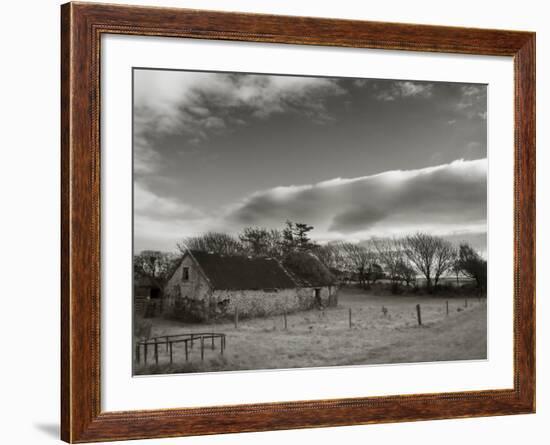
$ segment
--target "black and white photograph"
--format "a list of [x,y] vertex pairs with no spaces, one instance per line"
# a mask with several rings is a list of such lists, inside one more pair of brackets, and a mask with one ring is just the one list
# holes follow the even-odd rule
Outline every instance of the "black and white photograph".
[[207,445],[469,445],[486,437],[498,445],[545,445],[550,423],[550,354],[545,353],[550,342],[550,283],[545,272],[550,267],[549,188],[550,140],[550,89],[544,80],[550,71],[550,19],[546,2],[460,2],[450,8],[435,0],[378,2],[293,0],[31,0],[4,3],[1,33],[4,42],[2,156],[2,268],[4,280],[2,331],[2,443],[9,445],[53,445],[61,443]]
[[418,79],[379,79],[133,68],[133,374],[138,375],[418,363],[487,359],[487,84],[441,82]]

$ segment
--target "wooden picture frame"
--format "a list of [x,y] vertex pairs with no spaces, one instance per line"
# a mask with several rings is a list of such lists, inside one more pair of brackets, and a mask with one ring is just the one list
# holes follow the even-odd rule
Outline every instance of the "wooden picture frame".
[[[69,443],[209,434],[436,419],[533,413],[535,409],[535,33],[526,32],[296,17],[82,3],[67,3],[61,7],[61,128],[62,166],[61,323],[62,338],[61,347],[61,437]],[[514,389],[322,400],[125,412],[102,412],[100,401],[100,198],[100,39],[103,34],[117,34],[282,43],[484,55],[513,56],[515,73],[514,310]]]

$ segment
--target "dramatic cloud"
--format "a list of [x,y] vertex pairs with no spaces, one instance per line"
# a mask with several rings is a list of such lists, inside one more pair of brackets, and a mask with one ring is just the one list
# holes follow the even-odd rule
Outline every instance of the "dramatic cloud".
[[246,225],[281,227],[287,219],[306,222],[315,226],[312,236],[319,242],[340,239],[358,241],[374,236],[395,235],[418,230],[445,235],[467,236],[485,232],[486,182],[486,160],[451,162],[456,159],[482,159],[486,157],[486,111],[487,87],[483,85],[408,80],[305,77],[136,69],[134,73],[133,124],[133,156],[135,191],[134,234],[135,248],[172,250],[182,238],[213,230],[236,234]]
[[459,230],[483,231],[486,220],[486,187],[487,165],[486,159],[472,161],[459,160],[449,164],[408,171],[390,171],[375,175],[348,179],[337,178],[311,185],[280,187],[252,194],[232,209],[227,219],[239,225],[253,225],[278,226],[288,218],[314,225],[317,233],[328,238],[344,238],[352,236],[359,238],[366,236],[398,233],[413,230],[427,230],[438,233],[448,233]]
[[237,108],[252,117],[267,118],[273,114],[292,111],[305,113],[313,118],[324,120],[328,118],[324,104],[327,96],[344,94],[344,91],[335,80],[325,78],[255,75],[239,75],[228,73],[209,73],[139,70],[135,74],[135,110],[138,115],[147,117],[152,125],[156,125],[157,130],[169,132],[190,132],[205,136],[206,130],[224,128],[232,122],[231,115]]
[[247,124],[247,120],[235,117],[236,112],[250,120],[257,119],[266,119],[274,114],[289,112],[299,113],[306,116],[313,122],[322,123],[332,119],[325,107],[325,100],[329,97],[346,93],[335,80],[324,78],[256,75],[239,75],[228,73],[216,73],[146,70],[135,70],[134,75],[134,137],[136,145],[136,171],[145,173],[156,167],[154,138],[168,134],[186,135],[190,144],[197,144],[211,135],[224,131],[227,127]]
[[282,186],[254,193],[227,207],[206,213],[176,200],[158,196],[139,185],[135,187],[135,225],[136,237],[142,244],[136,245],[136,250],[152,244],[170,251],[184,237],[199,234],[209,230],[219,230],[236,234],[249,224],[273,228],[282,227],[287,219],[310,224],[315,227],[313,235],[317,241],[346,240],[359,241],[374,236],[390,236],[422,230],[462,240],[486,232],[486,194],[487,164],[486,159],[472,161],[457,160],[449,164],[408,171],[389,171],[374,175],[354,178],[337,178],[310,185]]

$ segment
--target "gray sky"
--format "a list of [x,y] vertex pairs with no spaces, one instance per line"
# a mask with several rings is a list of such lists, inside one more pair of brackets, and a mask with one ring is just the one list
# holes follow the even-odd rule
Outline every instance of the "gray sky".
[[341,239],[358,241],[373,236],[389,236],[422,230],[460,240],[469,240],[485,251],[486,211],[486,85],[391,80],[307,77],[135,69],[134,74],[134,217],[135,249],[173,250],[182,238],[210,230],[219,230],[236,233],[249,224],[272,228],[281,227],[287,219],[314,225],[312,237],[320,242]]

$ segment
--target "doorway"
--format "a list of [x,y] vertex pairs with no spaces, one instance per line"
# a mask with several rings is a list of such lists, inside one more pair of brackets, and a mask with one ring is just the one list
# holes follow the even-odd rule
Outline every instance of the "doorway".
[[322,306],[321,295],[321,290],[320,288],[316,288],[315,290],[314,288],[314,296],[315,304],[318,306],[316,307],[320,307]]

